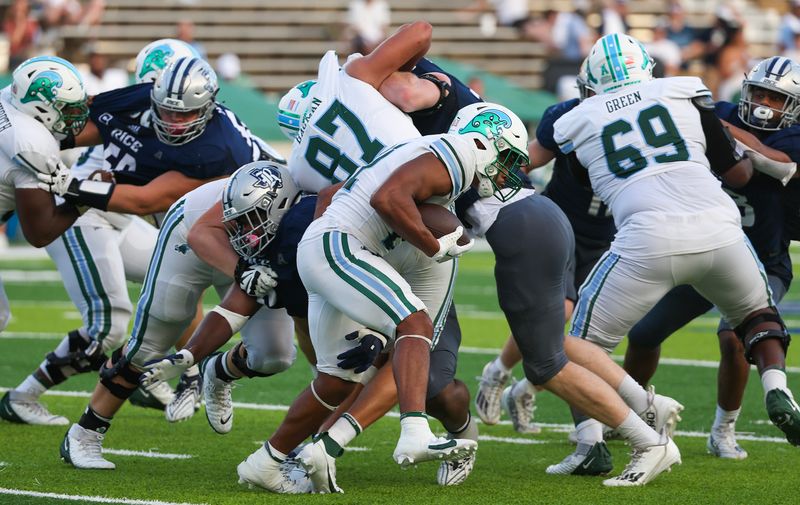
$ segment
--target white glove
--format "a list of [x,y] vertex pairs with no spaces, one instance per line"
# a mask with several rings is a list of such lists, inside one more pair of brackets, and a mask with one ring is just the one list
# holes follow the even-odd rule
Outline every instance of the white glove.
[[475,240],[471,238],[468,243],[462,246],[457,243],[463,232],[463,226],[458,226],[454,231],[439,238],[438,241],[440,245],[439,250],[431,258],[440,263],[447,261],[459,256],[468,251],[474,246]]
[[143,366],[147,370],[140,378],[140,384],[146,388],[150,388],[156,385],[160,382],[166,381],[180,376],[190,367],[194,364],[194,357],[190,351],[183,349],[174,354],[167,356],[163,359],[150,361]]
[[771,159],[756,151],[737,139],[736,141],[737,147],[737,152],[743,152],[747,154],[751,161],[754,169],[778,180],[785,186],[793,177],[797,169],[796,163],[792,162],[779,162]]
[[267,298],[277,285],[277,273],[268,266],[262,265],[251,265],[240,273],[237,277],[241,289],[250,296],[257,298]]
[[63,164],[59,159],[51,157],[47,161],[47,167],[50,172],[49,174],[41,173],[36,174],[39,180],[38,187],[50,193],[60,196],[66,194],[73,179],[70,169]]

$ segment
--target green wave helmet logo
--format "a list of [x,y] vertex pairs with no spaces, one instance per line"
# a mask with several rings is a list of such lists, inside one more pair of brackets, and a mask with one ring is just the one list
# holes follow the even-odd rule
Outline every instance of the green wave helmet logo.
[[165,45],[160,45],[153,49],[145,58],[140,72],[138,76],[140,79],[149,72],[153,71],[157,72],[164,69],[167,65],[167,59],[175,53],[168,45],[164,44]]
[[461,134],[473,132],[479,133],[487,137],[487,139],[497,138],[501,135],[503,130],[511,127],[512,121],[508,114],[496,109],[487,109],[477,115],[464,127],[457,131]]
[[56,101],[56,88],[60,88],[63,83],[63,78],[56,72],[49,69],[38,74],[35,80],[31,82],[24,96],[21,100],[22,103],[28,103],[34,101],[40,101],[44,100],[50,103]]

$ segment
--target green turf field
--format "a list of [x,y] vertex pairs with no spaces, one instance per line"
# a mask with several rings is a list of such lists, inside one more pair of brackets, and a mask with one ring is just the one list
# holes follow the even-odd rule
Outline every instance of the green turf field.
[[[301,356],[290,371],[271,378],[240,381],[233,394],[237,404],[234,430],[226,436],[216,435],[207,424],[202,410],[188,422],[170,426],[160,412],[125,406],[115,418],[104,445],[118,468],[114,471],[78,471],[60,461],[58,447],[66,429],[59,427],[32,427],[0,422],[0,504],[116,503],[183,503],[187,504],[326,503],[461,503],[465,504],[702,503],[798,503],[795,488],[800,476],[800,449],[791,447],[767,419],[757,374],[753,371],[738,426],[741,443],[751,456],[743,461],[722,461],[706,454],[705,438],[714,416],[717,348],[715,336],[716,318],[712,314],[695,322],[668,341],[661,356],[672,359],[661,366],[654,380],[659,392],[675,397],[686,406],[676,441],[682,452],[683,464],[641,489],[603,489],[601,478],[548,476],[543,470],[573,450],[565,436],[570,420],[566,406],[548,392],[537,396],[536,420],[544,425],[543,434],[532,436],[517,435],[508,423],[481,428],[481,442],[474,474],[460,487],[442,488],[435,484],[436,463],[428,463],[402,472],[390,458],[400,429],[396,416],[380,421],[352,443],[353,449],[338,460],[338,481],[345,495],[304,497],[274,495],[237,486],[236,465],[269,436],[282,418],[286,407],[311,378],[309,368]],[[0,338],[0,388],[15,387],[59,341],[64,332],[80,326],[80,318],[53,272],[54,266],[46,260],[0,261],[0,270],[12,305],[13,319]],[[469,253],[463,260],[455,294],[465,341],[457,375],[474,391],[482,366],[496,354],[508,331],[497,306],[490,253]],[[51,411],[78,420],[97,377],[87,375],[73,378],[43,399]],[[783,312],[791,329],[800,327],[800,287],[788,293]],[[627,462],[628,448],[620,442],[609,443],[617,474]],[[800,389],[797,367],[789,373],[790,387]],[[800,365],[796,348],[791,348],[789,367]],[[18,491],[41,493],[37,496],[7,494]],[[432,420],[435,432],[441,427]]]

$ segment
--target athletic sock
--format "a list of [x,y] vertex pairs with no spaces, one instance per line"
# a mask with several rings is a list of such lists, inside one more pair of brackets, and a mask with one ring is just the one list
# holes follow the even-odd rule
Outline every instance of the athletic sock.
[[504,375],[508,375],[511,373],[511,369],[506,367],[502,362],[501,358],[498,356],[494,361],[492,366],[496,370],[500,372]]
[[401,430],[400,439],[406,436],[414,438],[424,438],[426,441],[435,437],[430,428],[427,417],[423,412],[412,412],[401,413],[400,425],[401,423]]
[[91,430],[100,433],[105,433],[109,429],[112,418],[107,418],[98,414],[89,406],[88,405],[78,424],[85,429]]
[[576,426],[577,443],[592,446],[597,443],[603,441],[603,426],[600,422],[590,418],[580,422]]
[[281,452],[276,449],[267,441],[264,445],[266,450],[272,459],[279,463],[283,463],[286,459],[287,455]]
[[468,412],[468,417],[466,422],[461,427],[454,431],[448,431],[448,438],[455,439],[467,439],[477,441],[479,433],[477,424],[472,416],[470,412]]
[[216,376],[218,379],[227,382],[231,382],[237,379],[237,377],[231,374],[227,366],[227,359],[229,350],[218,356],[214,364]]
[[776,368],[771,368],[764,371],[761,375],[761,380],[765,395],[770,391],[777,388],[783,390],[791,398],[793,397],[788,388],[786,374],[784,369]]
[[732,428],[735,424],[741,411],[741,408],[730,411],[725,410],[721,406],[717,405],[715,419],[711,430],[718,430]]
[[35,376],[34,374],[30,374],[15,390],[15,391],[29,395],[39,398],[47,389]]
[[661,443],[661,436],[657,433],[649,426],[631,409],[623,422],[616,429],[631,446],[635,449],[639,449],[655,445],[659,445]]
[[649,407],[648,394],[646,390],[629,375],[627,373],[617,389],[618,393],[630,408],[637,413],[641,413]]
[[330,438],[334,440],[341,448],[345,447],[363,431],[357,420],[349,414],[346,413],[333,424],[327,433]]

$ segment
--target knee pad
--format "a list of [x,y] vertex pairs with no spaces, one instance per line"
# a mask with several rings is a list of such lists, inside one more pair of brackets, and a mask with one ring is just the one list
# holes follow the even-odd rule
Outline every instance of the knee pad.
[[47,372],[54,381],[59,377],[64,375],[60,368],[66,366],[72,367],[76,372],[81,373],[100,370],[107,357],[102,351],[100,343],[91,339],[87,340],[82,337],[77,329],[68,333],[67,337],[68,345],[68,353],[64,356],[57,356],[55,352],[51,352],[46,355],[47,367]]
[[[754,364],[754,360],[751,353],[752,349],[757,343],[770,339],[779,339],[785,354],[791,341],[791,337],[780,315],[776,313],[761,313],[747,319],[734,329],[735,334],[742,342],[744,346],[745,357],[749,363]],[[780,324],[780,329],[768,329],[757,331],[756,327],[760,324],[765,322],[772,322]]]
[[[113,396],[125,400],[129,398],[139,386],[139,380],[143,373],[131,367],[127,359],[123,355],[121,348],[114,352],[111,359],[112,364],[109,368],[108,363],[104,363],[100,370],[101,383],[106,387]],[[119,377],[129,383],[135,385],[131,387],[118,383],[113,380],[115,377]]]

